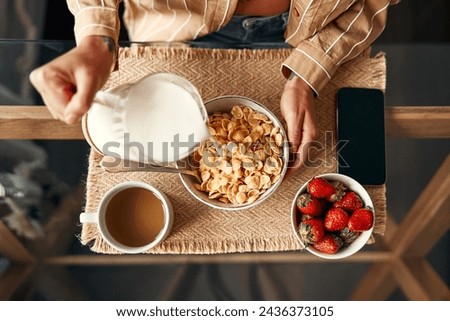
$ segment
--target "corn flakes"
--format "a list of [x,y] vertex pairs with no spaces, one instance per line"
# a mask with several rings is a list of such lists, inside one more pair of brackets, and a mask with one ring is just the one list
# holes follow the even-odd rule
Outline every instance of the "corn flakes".
[[217,112],[209,115],[209,130],[211,138],[204,142],[196,151],[195,159],[199,160],[199,168],[202,184],[194,184],[197,189],[206,193],[210,199],[216,199],[224,203],[241,204],[254,202],[268,189],[280,179],[283,166],[283,150],[284,138],[280,131],[267,116],[245,105],[237,105],[232,107],[230,113]]

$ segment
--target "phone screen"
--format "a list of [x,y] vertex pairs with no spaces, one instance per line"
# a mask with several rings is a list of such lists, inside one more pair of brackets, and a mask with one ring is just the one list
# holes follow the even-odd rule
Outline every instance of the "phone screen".
[[386,178],[385,161],[385,137],[384,114],[384,96],[383,92],[377,89],[365,88],[342,88],[338,90],[337,99],[338,171],[340,173],[351,177],[365,185],[377,185],[385,183]]

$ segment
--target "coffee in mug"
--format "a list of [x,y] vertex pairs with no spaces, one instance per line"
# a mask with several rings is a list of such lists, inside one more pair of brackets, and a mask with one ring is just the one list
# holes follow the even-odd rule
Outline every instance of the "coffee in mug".
[[97,213],[82,213],[79,220],[83,223],[97,223],[102,237],[113,247],[121,252],[130,253],[141,253],[157,245],[169,234],[173,220],[173,211],[170,202],[164,194],[152,186],[142,182],[126,182],[117,185],[107,192],[101,201]]

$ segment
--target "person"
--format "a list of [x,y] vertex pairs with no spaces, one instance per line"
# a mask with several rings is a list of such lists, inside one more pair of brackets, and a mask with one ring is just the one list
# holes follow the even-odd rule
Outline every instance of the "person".
[[[285,121],[288,139],[296,159],[291,166],[291,172],[297,169],[306,161],[308,145],[313,142],[317,134],[316,118],[314,108],[315,97],[319,95],[341,64],[356,57],[380,35],[385,26],[388,8],[400,0],[329,0],[325,1],[305,0],[206,0],[202,1],[184,0],[126,0],[123,20],[131,41],[171,42],[207,40],[211,36],[218,35],[213,39],[225,40],[235,32],[243,37],[247,36],[253,25],[273,25],[273,19],[283,20],[281,35],[284,41],[292,47],[292,52],[280,68],[286,80],[280,103],[281,114]],[[95,94],[106,82],[116,63],[120,27],[119,0],[67,0],[68,7],[75,17],[75,37],[78,45],[69,52],[34,70],[30,75],[30,81],[40,93],[52,116],[71,124],[78,122],[91,105]],[[272,39],[260,35],[263,42]],[[244,29],[235,31],[236,26]],[[264,32],[264,27],[257,30]],[[228,29],[228,33],[220,34]]]

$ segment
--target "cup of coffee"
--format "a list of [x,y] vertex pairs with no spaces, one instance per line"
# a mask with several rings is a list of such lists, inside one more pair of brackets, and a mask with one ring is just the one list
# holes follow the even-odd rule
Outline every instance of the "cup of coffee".
[[173,222],[173,210],[169,199],[160,191],[147,183],[134,181],[128,181],[117,185],[110,189],[104,196],[100,202],[98,211],[93,213],[80,213],[80,223],[93,223],[97,224],[101,235],[107,243],[120,252],[133,254],[144,252],[154,247],[165,239],[170,232]]

